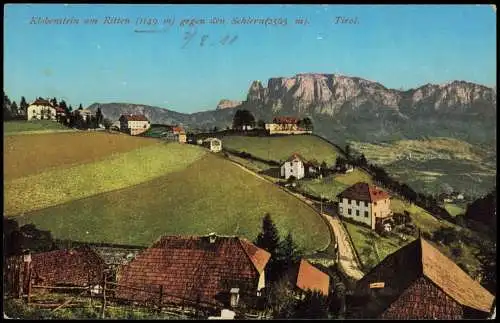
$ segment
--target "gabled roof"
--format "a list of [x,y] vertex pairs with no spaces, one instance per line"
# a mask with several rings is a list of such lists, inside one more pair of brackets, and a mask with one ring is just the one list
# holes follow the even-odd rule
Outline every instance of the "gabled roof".
[[40,98],[37,98],[35,101],[30,104],[30,105],[34,105],[47,106],[53,107],[53,106],[48,100]]
[[[164,289],[165,301],[175,303],[182,300],[199,301],[216,305],[220,303],[219,296],[229,292],[231,288],[239,288],[242,293],[247,291],[255,294],[259,275],[264,269],[270,257],[268,252],[257,247],[247,240],[236,237],[215,237],[215,241],[211,242],[209,237],[191,236],[164,236],[147,249],[140,253],[127,265],[123,267],[119,279],[119,284],[141,288],[156,288],[161,285]],[[124,299],[141,301],[148,299],[152,295],[119,287],[116,292],[117,296]]]
[[102,273],[104,269],[104,261],[94,251],[87,247],[79,247],[81,248],[56,250],[48,252],[37,253],[31,255],[32,261],[33,276],[35,280],[42,280],[45,285],[65,284],[80,286],[86,286],[89,282],[94,283],[100,283],[102,280]]
[[463,306],[483,312],[489,313],[493,305],[494,297],[477,282],[467,275],[462,269],[423,238],[419,238],[386,257],[357,283],[358,292],[368,289],[369,283],[382,282],[386,283],[384,289],[393,293],[391,297],[375,299],[363,306],[373,314],[380,313],[399,297],[412,283],[420,277],[425,277],[431,281],[447,295]]
[[285,162],[290,162],[296,159],[300,160],[301,162],[305,163],[307,160],[301,156],[301,155],[297,153],[293,153]]
[[65,109],[58,107],[54,108],[56,109],[56,112],[61,113],[65,113],[66,112]]
[[299,119],[294,117],[280,116],[276,116],[278,117],[273,118],[273,122],[279,124],[297,124],[299,121]]
[[132,114],[128,115],[121,115],[120,120],[125,119],[127,121],[149,121],[145,116],[141,114],[142,115],[135,115]]
[[310,264],[307,260],[301,259],[298,263],[294,265],[290,272],[291,272],[291,276],[292,282],[295,286],[304,291],[310,290],[319,292],[325,296],[328,296],[329,292],[330,282],[330,277],[325,273]]
[[388,193],[382,190],[375,186],[370,185],[367,183],[362,182],[358,182],[345,190],[338,195],[338,197],[348,198],[349,199],[362,201],[373,202],[380,200],[386,199],[390,197]]
[[490,312],[494,298],[487,290],[474,280],[450,259],[443,254],[436,248],[424,239],[418,239],[416,243],[420,243],[423,268],[423,274],[432,281],[457,302],[465,306],[484,312]]

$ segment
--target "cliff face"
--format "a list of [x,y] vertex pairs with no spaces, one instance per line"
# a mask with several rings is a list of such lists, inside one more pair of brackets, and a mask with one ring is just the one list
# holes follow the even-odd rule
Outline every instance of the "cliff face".
[[350,77],[333,74],[299,74],[290,78],[281,77],[269,79],[267,87],[263,87],[259,81],[254,81],[249,89],[246,102],[257,107],[265,107],[271,109],[273,113],[287,112],[300,115],[305,114],[313,115],[318,114],[333,117],[353,117],[357,115],[365,117],[377,117],[381,113],[387,113],[404,118],[427,116],[441,114],[469,114],[480,115],[489,117],[496,114],[496,92],[491,88],[476,84],[462,81],[456,81],[442,85],[436,85],[428,84],[418,88],[405,91],[389,89],[378,83],[355,77]]
[[216,110],[229,109],[237,107],[242,103],[241,101],[237,101],[225,99],[221,99],[223,100],[220,100],[216,108]]
[[379,83],[360,78],[334,74],[310,74],[297,74],[292,77],[275,77],[268,80],[266,88],[260,81],[252,82],[248,91],[246,100],[242,102],[223,99],[215,110],[187,114],[179,113],[165,109],[135,104],[114,103],[104,104],[94,104],[89,108],[95,110],[100,106],[104,116],[116,121],[122,113],[143,113],[154,123],[164,123],[181,124],[188,128],[225,128],[230,125],[236,109],[249,109],[258,120],[270,121],[275,115],[286,115],[302,118],[306,116],[313,120],[314,132],[341,144],[347,140],[373,142],[420,138],[424,136],[435,136],[456,138],[472,142],[485,143],[496,148],[496,89],[464,81],[454,81],[443,85],[428,84],[405,91],[387,88]]

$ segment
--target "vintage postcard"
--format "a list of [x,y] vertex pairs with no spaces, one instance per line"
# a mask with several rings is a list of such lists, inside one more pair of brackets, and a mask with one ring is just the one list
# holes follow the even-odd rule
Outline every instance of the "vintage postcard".
[[496,5],[354,5],[8,4],[4,6],[3,197],[3,319],[347,319],[491,319],[496,317],[496,180],[497,174]]

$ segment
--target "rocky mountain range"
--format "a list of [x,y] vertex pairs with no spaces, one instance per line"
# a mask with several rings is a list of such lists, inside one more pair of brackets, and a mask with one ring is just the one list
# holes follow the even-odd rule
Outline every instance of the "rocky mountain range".
[[215,110],[188,114],[184,114],[165,109],[141,105],[115,103],[90,105],[91,111],[101,107],[104,115],[111,119],[118,119],[122,113],[143,113],[154,123],[175,123],[182,124],[188,128],[224,128],[231,125],[232,117],[237,109],[248,109],[259,119],[266,121],[277,115],[301,117],[309,116],[313,121],[315,132],[340,143],[350,140],[373,142],[408,138],[415,139],[424,136],[436,136],[451,137],[474,142],[496,145],[496,89],[465,81],[455,81],[440,85],[427,84],[414,89],[404,90],[389,89],[379,83],[360,78],[335,74],[319,74],[309,73],[286,77],[270,78],[265,87],[259,80],[251,83],[245,102],[236,102],[225,99],[221,101]]

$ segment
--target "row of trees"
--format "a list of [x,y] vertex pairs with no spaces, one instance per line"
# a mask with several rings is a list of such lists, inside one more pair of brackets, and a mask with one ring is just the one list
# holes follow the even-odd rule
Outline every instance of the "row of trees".
[[331,309],[335,307],[334,300],[336,301],[335,294],[331,292],[331,297],[326,297],[316,291],[307,291],[303,299],[299,299],[294,296],[294,287],[290,281],[289,272],[292,267],[297,265],[303,255],[303,251],[296,245],[290,232],[286,235],[284,239],[280,238],[279,232],[270,215],[266,214],[263,219],[262,224],[262,230],[254,241],[254,244],[270,253],[271,257],[266,267],[265,277],[270,286],[266,293],[267,296],[266,305],[267,310],[271,312],[273,318],[326,318],[330,317]]
[[[247,130],[256,128],[261,129],[265,129],[265,121],[259,119],[257,122],[254,116],[249,110],[244,109],[240,109],[236,111],[236,112],[233,118],[232,129],[239,130]],[[313,130],[313,124],[310,118],[306,117],[298,121],[298,126],[306,129],[307,130]]]
[[28,104],[24,96],[21,99],[19,105],[14,101],[11,101],[9,97],[3,91],[3,114],[4,120],[16,120],[25,118],[27,114],[27,110]]

